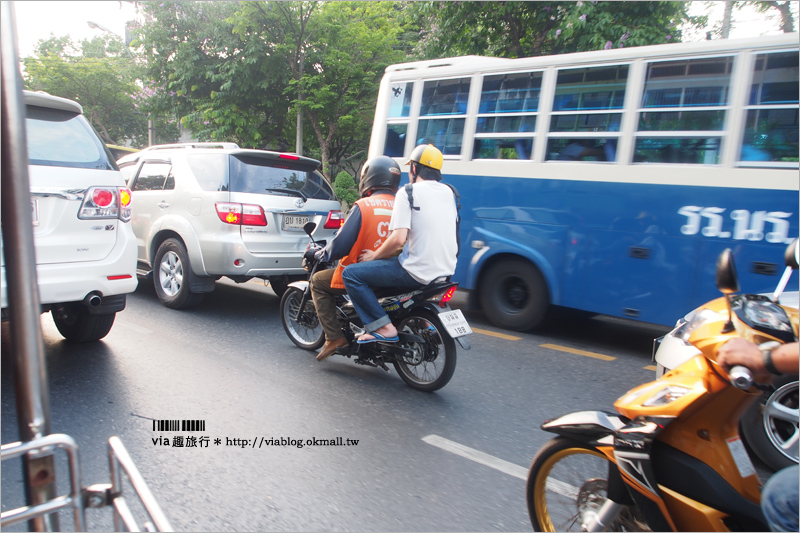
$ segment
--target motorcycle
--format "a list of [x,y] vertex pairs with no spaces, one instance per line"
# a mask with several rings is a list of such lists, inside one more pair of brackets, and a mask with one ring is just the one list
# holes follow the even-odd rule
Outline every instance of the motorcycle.
[[[743,440],[749,449],[769,468],[776,470],[798,463],[798,438],[800,434],[798,427],[798,377],[786,375],[776,378],[769,389],[742,415],[741,430]],[[655,341],[653,358],[657,366],[656,377],[660,378],[663,374],[687,361],[699,353],[698,349],[682,340],[683,329],[696,311],[692,311],[689,315],[679,320],[671,332]],[[800,246],[796,238],[787,248],[785,258],[787,265],[783,275],[770,299],[785,308],[798,309],[798,291],[784,292],[792,273],[797,267]]]
[[[347,295],[336,296],[337,316],[348,344],[334,352],[352,359],[357,364],[381,368],[389,372],[388,364],[393,364],[403,381],[413,388],[428,392],[439,390],[449,382],[455,370],[457,353],[456,343],[466,350],[471,347],[465,336],[473,332],[461,311],[451,309],[448,303],[455,292],[458,283],[446,281],[432,283],[417,290],[399,289],[381,289],[376,292],[382,306],[398,331],[399,341],[358,344],[355,340],[365,332],[363,324]],[[308,280],[290,283],[281,300],[281,316],[283,327],[293,343],[301,349],[315,351],[324,344],[325,338],[312,299]],[[309,273],[309,280],[319,269],[332,268],[334,264],[320,262],[307,252],[304,267]],[[307,250],[321,249],[325,241],[315,242],[312,235],[316,225],[312,221],[303,228],[312,240]]]
[[542,429],[558,434],[537,452],[527,476],[526,497],[531,522],[536,531],[666,530],[689,531],[769,530],[760,507],[760,481],[739,434],[740,417],[760,397],[762,385],[754,381],[749,370],[738,365],[726,373],[716,362],[718,349],[728,340],[739,335],[759,345],[769,342],[787,343],[798,340],[798,311],[780,307],[768,298],[757,294],[740,294],[732,252],[728,249],[720,255],[716,266],[717,286],[724,296],[699,307],[681,331],[681,338],[699,349],[699,353],[658,380],[635,387],[614,403],[616,412],[594,411],[575,412],[543,423]]

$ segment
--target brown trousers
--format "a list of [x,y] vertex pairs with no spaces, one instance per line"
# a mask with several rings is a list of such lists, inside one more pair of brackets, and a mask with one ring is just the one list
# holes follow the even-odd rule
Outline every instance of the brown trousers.
[[339,320],[336,315],[337,311],[335,301],[335,295],[346,295],[346,289],[331,288],[331,282],[335,269],[326,269],[316,273],[311,280],[311,290],[313,302],[316,309],[318,318],[323,329],[327,341],[331,341],[339,339],[343,337]]

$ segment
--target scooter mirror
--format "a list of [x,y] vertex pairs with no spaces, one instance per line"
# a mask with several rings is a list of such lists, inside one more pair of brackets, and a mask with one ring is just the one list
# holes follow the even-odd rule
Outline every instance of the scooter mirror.
[[307,222],[303,227],[303,229],[308,236],[310,237],[316,227],[316,223],[312,222]]
[[794,241],[786,248],[784,257],[786,266],[791,268],[796,269],[800,268],[799,264],[800,262],[800,239],[794,239]]
[[716,284],[718,289],[726,295],[740,291],[732,250],[728,247],[719,255],[716,265]]

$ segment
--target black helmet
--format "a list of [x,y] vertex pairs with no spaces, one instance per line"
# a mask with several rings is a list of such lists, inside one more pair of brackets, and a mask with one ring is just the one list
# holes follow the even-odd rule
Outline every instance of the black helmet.
[[400,166],[391,158],[387,156],[379,156],[367,160],[363,166],[359,183],[359,193],[361,197],[367,196],[371,190],[381,188],[390,189],[395,192],[399,187],[401,174]]

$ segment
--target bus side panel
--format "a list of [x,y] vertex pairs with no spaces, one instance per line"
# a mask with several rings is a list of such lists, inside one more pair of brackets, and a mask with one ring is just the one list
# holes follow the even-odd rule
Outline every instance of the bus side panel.
[[693,273],[700,255],[700,240],[666,235],[616,231],[592,230],[587,240],[587,260],[582,274],[577,276],[587,287],[580,292],[571,291],[573,286],[578,287],[577,280],[570,279],[565,286],[565,306],[577,308],[614,316],[632,318],[652,323],[671,324],[691,309],[689,291],[693,282]]
[[573,256],[585,258],[577,264],[568,263],[564,284],[564,306],[667,325],[697,306],[719,295],[715,285],[715,262],[722,250],[729,247],[733,250],[743,292],[773,292],[783,271],[783,253],[788,242],[798,234],[796,193],[784,191],[730,189],[726,188],[585,182],[577,184],[583,194],[590,193],[593,202],[578,201],[587,223],[577,228],[571,244],[579,248]]
[[568,229],[563,226],[487,218],[475,218],[470,236],[472,241],[479,240],[485,244],[482,250],[471,250],[472,261],[459,259],[455,280],[464,280],[465,288],[479,290],[478,281],[486,266],[501,256],[503,261],[515,256],[530,261],[541,273],[547,283],[552,304],[560,305],[563,284],[564,258],[563,252],[567,236]]

